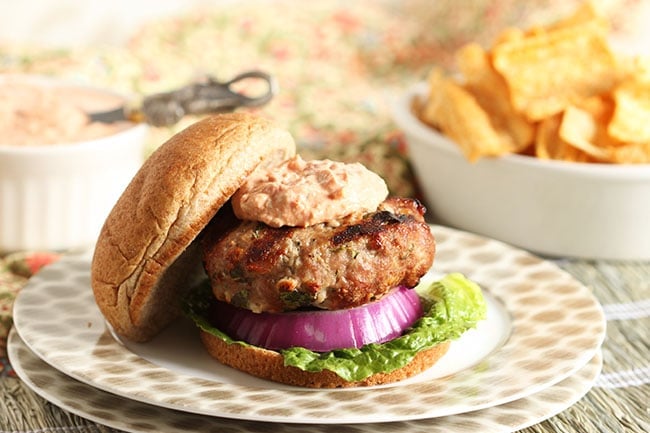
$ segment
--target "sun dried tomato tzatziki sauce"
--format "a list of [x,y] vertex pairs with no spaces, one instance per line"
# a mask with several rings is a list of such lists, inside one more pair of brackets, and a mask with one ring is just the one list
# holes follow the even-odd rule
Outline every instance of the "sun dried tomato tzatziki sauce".
[[115,98],[73,86],[59,87],[34,84],[17,80],[6,80],[0,83],[0,145],[23,146],[51,145],[72,143],[99,138],[113,134],[132,125],[128,122],[118,122],[107,124],[91,121],[81,106],[105,108],[115,106]]
[[339,219],[354,213],[375,211],[388,195],[387,185],[382,178],[359,163],[345,163],[328,160],[304,160],[298,155],[280,164],[255,171],[232,197],[232,205],[238,219],[260,221],[272,227],[292,226],[297,227],[304,227],[322,223],[334,223]]

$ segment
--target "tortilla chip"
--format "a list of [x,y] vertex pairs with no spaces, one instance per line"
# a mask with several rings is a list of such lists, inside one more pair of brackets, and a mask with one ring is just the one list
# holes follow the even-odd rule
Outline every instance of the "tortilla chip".
[[495,156],[507,153],[512,146],[512,140],[507,134],[499,133],[493,128],[488,115],[469,92],[453,80],[445,77],[441,70],[435,68],[430,75],[429,79],[430,91],[429,96],[420,114],[423,121],[437,128],[449,138],[457,143],[468,160],[472,162],[483,156]]
[[610,160],[612,163],[625,164],[650,164],[650,142],[646,143],[627,143],[610,148]]
[[624,82],[615,89],[613,93],[613,97],[615,106],[613,116],[609,124],[608,131],[612,137],[622,142],[635,143],[645,143],[650,142],[650,81],[645,81],[633,79]]
[[605,161],[609,160],[610,155],[607,149],[603,146],[597,144],[604,135],[605,125],[602,125],[594,115],[588,111],[570,105],[563,113],[558,133],[560,137],[563,141],[589,155],[597,160]]
[[504,78],[509,88],[513,106],[533,121],[538,121],[558,113],[575,101],[605,92],[618,82],[619,76],[616,66],[616,60],[607,43],[606,35],[598,21],[594,21],[570,27],[561,27],[547,31],[541,31],[521,39],[502,43],[493,47],[493,63],[495,68]]
[[560,129],[562,121],[562,113],[549,117],[540,122],[536,132],[535,147],[535,156],[541,159],[546,159],[567,161],[580,162],[589,162],[593,161],[592,157],[584,152],[580,149],[571,145],[562,139],[560,135]]
[[650,56],[638,56],[633,58],[633,63],[631,76],[636,80],[643,81],[650,81]]
[[511,152],[516,153],[528,148],[533,142],[535,126],[523,115],[517,112],[510,101],[508,88],[504,80],[491,65],[489,54],[479,44],[469,44],[458,50],[457,59],[460,71],[465,79],[465,87],[475,98],[479,104],[488,114],[495,129],[506,133],[512,137],[513,145]]

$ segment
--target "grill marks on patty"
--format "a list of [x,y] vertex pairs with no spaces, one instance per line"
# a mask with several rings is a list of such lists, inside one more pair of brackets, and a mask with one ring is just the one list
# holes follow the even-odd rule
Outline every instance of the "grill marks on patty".
[[414,286],[432,265],[435,246],[433,236],[423,218],[424,208],[416,199],[390,198],[380,205],[377,211],[364,215],[350,216],[338,226],[320,224],[304,228],[284,227],[275,229],[254,221],[237,221],[231,213],[226,223],[222,214],[209,225],[204,238],[204,264],[210,277],[214,293],[217,298],[256,311],[280,312],[303,307],[334,309],[354,307],[379,298],[398,285]]
[[243,265],[248,272],[261,273],[270,271],[275,263],[275,259],[280,252],[276,249],[283,239],[290,238],[293,228],[280,228],[272,230],[263,230],[261,222],[254,229],[253,240],[249,248],[245,250],[242,259]]
[[372,214],[371,218],[365,219],[358,224],[351,225],[346,227],[340,232],[333,236],[331,240],[333,247],[357,240],[365,236],[369,237],[374,237],[382,231],[387,224],[397,224],[405,221],[408,216],[393,214],[387,211],[383,211]]

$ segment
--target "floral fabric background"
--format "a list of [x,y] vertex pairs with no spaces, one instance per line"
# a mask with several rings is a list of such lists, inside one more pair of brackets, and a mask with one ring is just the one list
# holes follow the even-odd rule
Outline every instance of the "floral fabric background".
[[[470,40],[487,44],[506,26],[526,27],[534,23],[544,23],[571,12],[580,0],[466,0],[344,1],[304,2],[280,0],[275,2],[245,1],[208,9],[200,9],[170,18],[163,18],[144,25],[132,36],[126,46],[86,47],[70,50],[56,50],[0,44],[0,66],[4,72],[25,72],[59,76],[116,90],[134,98],[178,87],[207,74],[223,80],[249,69],[262,69],[276,75],[280,85],[280,94],[262,111],[291,130],[306,156],[324,156],[345,160],[360,160],[386,177],[393,192],[404,195],[414,194],[410,172],[404,160],[404,147],[390,120],[390,98],[407,85],[424,78],[434,64],[454,69],[453,51]],[[619,34],[625,36],[635,33],[641,24],[630,24],[629,18],[645,3],[640,0],[601,0]],[[157,128],[152,131],[150,141],[153,148],[195,119],[187,118],[174,128]]]

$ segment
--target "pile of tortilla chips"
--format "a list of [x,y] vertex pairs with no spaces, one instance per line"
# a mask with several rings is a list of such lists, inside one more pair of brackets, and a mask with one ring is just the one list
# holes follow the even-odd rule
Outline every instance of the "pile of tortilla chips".
[[415,102],[414,109],[421,120],[440,131],[458,144],[469,161],[475,161],[482,157],[516,153],[556,160],[605,163],[650,163],[650,59],[617,56],[608,44],[609,22],[590,5],[586,3],[571,16],[554,24],[527,30],[507,29],[499,35],[489,51],[474,43],[462,47],[456,54],[460,77],[447,75],[440,69],[434,69],[429,76],[429,93],[425,100]]

